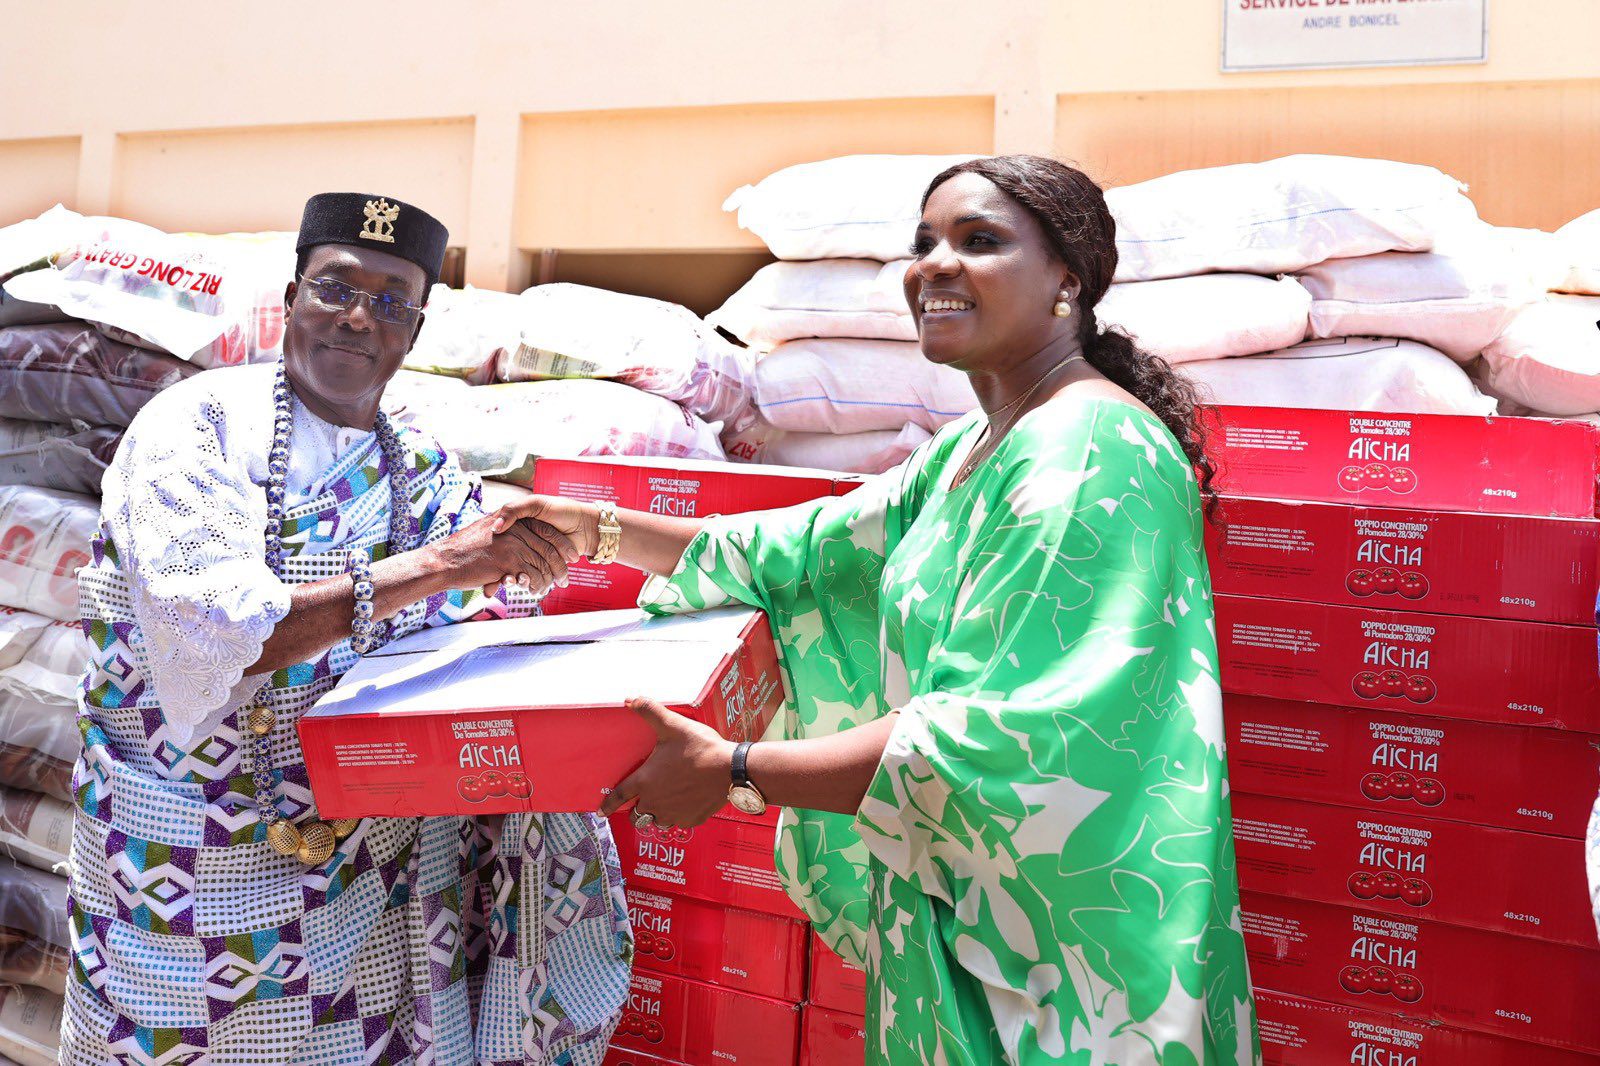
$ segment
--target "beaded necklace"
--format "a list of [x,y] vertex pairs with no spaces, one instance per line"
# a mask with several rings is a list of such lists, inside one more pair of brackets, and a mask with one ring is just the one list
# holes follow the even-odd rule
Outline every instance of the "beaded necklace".
[[[276,779],[265,740],[278,720],[268,701],[274,683],[270,679],[236,713],[236,727],[244,741],[241,767],[254,777],[256,806],[270,846],[278,854],[295,856],[308,865],[320,866],[332,856],[336,841],[347,837],[359,823],[353,818],[327,823],[313,816],[297,826],[283,817],[277,806]],[[282,539],[294,397],[281,363],[272,388],[275,408],[272,445],[268,455],[267,516],[265,527],[266,563],[275,576],[283,580],[284,553]],[[412,550],[420,536],[420,526],[410,509],[410,476],[405,464],[405,454],[385,414],[378,413],[374,427],[390,480],[391,501],[388,536],[388,555]],[[373,621],[371,583],[364,594],[357,588],[357,614],[353,625],[352,648],[361,655],[381,645],[388,638],[388,623]],[[346,553],[348,570],[365,570],[366,553],[356,549]]]

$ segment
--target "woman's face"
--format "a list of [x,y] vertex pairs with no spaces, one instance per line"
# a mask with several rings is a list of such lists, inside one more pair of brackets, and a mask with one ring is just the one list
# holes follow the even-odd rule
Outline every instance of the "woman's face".
[[[291,284],[288,294],[287,327],[284,350],[285,368],[303,402],[321,418],[347,425],[366,425],[376,412],[384,387],[400,368],[420,329],[420,316],[403,323],[390,322],[375,313],[367,298],[358,296],[350,307],[339,309],[319,301],[305,280]],[[304,273],[306,280],[329,279],[375,294],[386,294],[411,305],[421,305],[425,278],[421,268],[390,253],[341,245],[321,245],[309,250]]]
[[968,371],[1001,371],[1036,353],[1076,323],[1053,315],[1053,308],[1063,288],[1075,299],[1079,285],[1052,251],[1042,226],[1033,216],[983,176],[962,172],[936,188],[926,203],[913,245],[914,259],[904,278],[906,298],[917,326],[921,350],[930,361]]

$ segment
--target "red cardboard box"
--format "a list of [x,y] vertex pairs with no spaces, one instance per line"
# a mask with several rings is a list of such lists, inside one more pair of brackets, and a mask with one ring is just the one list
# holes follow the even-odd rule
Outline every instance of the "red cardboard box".
[[673,1060],[625,1049],[613,1044],[607,1049],[607,1053],[602,1062],[602,1066],[688,1066]]
[[1600,1052],[1600,1017],[1586,992],[1600,985],[1600,952],[1573,946],[1301,900],[1250,892],[1242,896],[1244,932],[1252,980],[1258,987],[1509,1036],[1514,1039]]
[[614,1047],[693,1064],[736,1063],[740,1066],[794,1066],[799,1049],[800,1006],[675,977],[636,972],[632,978],[629,999],[613,1041]]
[[[1564,731],[1395,714],[1386,710],[1347,708],[1230,694],[1223,699],[1230,783],[1238,791],[1336,803],[1375,811],[1424,814],[1429,817],[1583,838],[1594,801],[1595,782],[1600,779],[1600,737]],[[1444,786],[1444,799],[1431,807],[1385,786],[1395,772],[1435,780]]]
[[[1239,882],[1247,890],[1360,907],[1407,919],[1420,918],[1594,948],[1599,946],[1589,898],[1582,841],[1412,816],[1394,810],[1378,814],[1351,808],[1232,792]],[[1406,784],[1420,789],[1430,778],[1408,778]]]
[[1215,597],[1222,688],[1228,692],[1504,723],[1600,732],[1600,673],[1594,628],[1411,613],[1235,596]]
[[803,1009],[803,1029],[799,1066],[846,1066],[865,1062],[865,1017],[811,1005]]
[[1391,1014],[1353,1008],[1257,989],[1255,999],[1261,1036],[1264,1066],[1545,1066],[1594,1066],[1595,1058],[1588,1055],[1430,1023]]
[[1378,413],[1215,405],[1205,409],[1209,454],[1219,467],[1216,489],[1229,495],[1506,514],[1588,517],[1594,515],[1600,429],[1583,422],[1536,419]]
[[630,887],[626,893],[636,940],[635,969],[669,975],[735,988],[740,991],[795,1002],[805,997],[807,925],[798,920]]
[[764,614],[746,609],[725,609],[675,618],[650,618],[638,611],[480,622],[429,630],[404,638],[360,660],[297,724],[318,812],[325,818],[595,810],[608,790],[644,761],[655,744],[654,732],[623,701],[645,693],[737,740],[762,735],[784,699],[777,652]]
[[1600,525],[1595,519],[1558,519],[1235,498],[1222,501],[1223,523],[1206,523],[1207,551],[1216,592],[1394,609],[1584,625],[1594,624]]
[[811,939],[809,993],[807,998],[815,1006],[854,1015],[864,1015],[866,1007],[866,976],[864,970],[847,963],[813,933]]
[[[626,457],[594,457],[565,459],[539,459],[535,466],[532,483],[534,492],[590,501],[609,501],[621,508],[682,517],[703,517],[776,508],[839,494],[841,475],[819,470],[730,464],[725,462]],[[553,588],[542,603],[546,615],[634,607],[646,575],[627,566],[596,566],[584,560],[569,568],[567,588]],[[848,489],[860,483],[848,480]]]
[[695,828],[654,826],[642,831],[632,826],[629,809],[615,814],[611,820],[627,887],[638,890],[694,898],[721,905],[755,910],[783,917],[804,920],[802,912],[793,904],[779,881],[774,864],[774,831],[770,826],[757,822],[715,817]]

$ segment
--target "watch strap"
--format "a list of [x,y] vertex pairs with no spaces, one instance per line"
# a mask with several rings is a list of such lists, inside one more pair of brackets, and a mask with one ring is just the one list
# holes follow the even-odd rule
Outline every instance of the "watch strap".
[[732,763],[731,767],[732,781],[735,786],[748,787],[750,783],[747,773],[747,762],[748,752],[752,745],[752,742],[747,741],[736,744],[732,757]]

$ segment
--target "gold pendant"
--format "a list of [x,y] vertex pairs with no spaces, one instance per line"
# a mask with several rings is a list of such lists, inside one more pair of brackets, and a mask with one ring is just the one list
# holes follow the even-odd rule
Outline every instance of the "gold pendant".
[[359,819],[338,819],[328,823],[337,840],[342,840],[348,837],[359,826]]
[[265,736],[271,732],[276,723],[275,713],[269,708],[263,705],[258,705],[249,712],[247,719],[247,724],[252,733],[258,736]]
[[277,854],[288,856],[296,854],[302,843],[301,834],[293,824],[281,819],[268,826],[266,835],[268,843]]
[[332,855],[335,848],[335,833],[325,822],[313,820],[304,824],[300,831],[301,841],[295,853],[302,863],[313,866],[322,866]]

